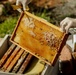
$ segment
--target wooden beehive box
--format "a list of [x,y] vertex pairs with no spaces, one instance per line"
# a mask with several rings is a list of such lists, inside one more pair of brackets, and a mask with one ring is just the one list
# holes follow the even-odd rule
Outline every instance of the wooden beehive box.
[[60,50],[61,52],[63,46],[64,46],[67,39],[68,35],[67,35],[60,30],[60,28],[52,24],[47,22],[47,21],[36,16],[28,12],[23,12],[21,15],[16,27],[15,28],[15,29],[11,37],[11,42],[12,42],[17,45],[24,49],[25,50],[26,50],[33,55],[42,60],[48,64],[50,65],[54,65],[60,53]]

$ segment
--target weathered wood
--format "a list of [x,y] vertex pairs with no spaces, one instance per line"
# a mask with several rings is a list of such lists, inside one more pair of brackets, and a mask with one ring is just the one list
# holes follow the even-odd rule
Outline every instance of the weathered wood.
[[7,51],[3,56],[0,61],[0,67],[2,67],[2,66],[5,62],[9,56],[13,51],[16,46],[17,45],[12,44]]
[[22,63],[26,57],[28,53],[28,52],[25,51],[20,58],[15,66],[12,71],[14,73],[16,73],[21,65],[22,65]]
[[21,67],[17,73],[22,74],[27,67],[30,61],[33,56],[30,54],[29,54],[23,63]]
[[23,49],[19,49],[21,50],[17,53],[15,57],[10,64],[6,70],[6,72],[10,72],[11,70],[19,59],[22,54],[24,51]]
[[16,48],[9,58],[8,59],[1,69],[3,71],[5,71],[9,65],[16,55],[20,49],[20,47],[16,47]]

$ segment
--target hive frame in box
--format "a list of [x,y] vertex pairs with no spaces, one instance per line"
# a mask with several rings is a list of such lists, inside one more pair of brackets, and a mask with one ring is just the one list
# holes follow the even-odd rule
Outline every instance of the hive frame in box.
[[[25,50],[26,49],[27,51],[38,58],[44,61],[44,62],[46,62],[47,64],[49,64],[49,65],[55,65],[56,61],[57,61],[59,55],[63,47],[65,44],[68,37],[68,34],[66,34],[61,31],[60,28],[57,27],[58,27],[50,23],[49,23],[45,20],[35,16],[28,12],[22,12],[21,16],[20,16],[19,20],[18,19],[17,25],[13,33],[12,36],[10,40],[11,40],[11,42],[13,42],[15,44],[19,46]],[[50,30],[53,31],[53,34],[55,32],[56,35],[59,37],[60,34],[60,37],[61,39],[58,38],[59,40],[63,42],[59,42],[59,44],[58,44],[58,49],[57,49],[58,51],[55,50],[54,51],[49,49],[49,51],[47,51],[48,49],[47,50],[44,50],[44,54],[41,54],[41,55],[35,52],[35,51],[37,51],[36,49],[34,49],[35,50],[34,53],[33,50],[26,47],[26,45],[25,46],[22,46],[22,44],[18,42],[14,41],[15,38],[17,33],[17,29],[19,31],[18,28],[20,28],[21,25],[18,24],[23,23],[21,22],[24,16],[26,15],[27,18],[26,19],[29,19],[26,21],[31,20],[30,18],[32,18],[35,19],[33,20],[35,24],[35,21],[39,21],[41,24],[46,24],[42,26],[45,26],[46,28],[45,28],[45,31],[47,28],[52,28]],[[23,40],[21,39],[22,36],[21,36],[20,39],[21,40],[20,42]],[[27,32],[29,29],[27,29],[28,26],[26,27],[27,30]],[[37,46],[40,45],[41,46],[40,42]],[[41,52],[41,50],[38,49],[38,51],[40,51]],[[34,34],[33,33],[31,33],[34,36]],[[36,45],[32,47],[36,47]],[[50,53],[50,54],[46,54],[46,53]],[[50,58],[48,58],[48,56],[50,56]],[[44,57],[42,56],[41,55],[44,55]],[[53,29],[56,31],[53,31]],[[46,32],[46,35],[47,35],[47,32]],[[59,32],[59,35],[57,34]],[[38,42],[40,38],[38,39]],[[31,44],[34,44],[35,42]],[[52,54],[53,54],[53,57],[52,57]],[[29,44],[28,46],[30,46]],[[45,56],[44,54],[46,54]],[[32,40],[29,40],[32,41]],[[31,17],[29,18],[29,17]],[[34,20],[36,20],[34,21]],[[28,22],[28,23],[30,23]],[[26,34],[26,32],[25,33]],[[25,40],[25,38],[24,39]],[[43,39],[42,40],[43,41]],[[45,49],[45,47],[44,48]],[[43,50],[42,51],[43,52]],[[51,53],[51,52],[53,52]],[[34,24],[33,24],[34,25]],[[24,27],[23,27],[24,28]],[[37,27],[36,27],[37,28]],[[21,30],[21,29],[20,29]],[[23,31],[22,32],[23,32]],[[49,33],[50,34],[50,33]],[[61,35],[62,35],[62,36]],[[62,37],[62,38],[61,37]],[[55,40],[55,39],[54,39]],[[24,43],[25,44],[25,43]],[[37,43],[36,43],[37,44]],[[49,47],[48,47],[49,48]],[[53,48],[54,48],[54,47]],[[40,49],[41,49],[41,48]],[[46,51],[46,52],[45,52]],[[46,57],[47,56],[47,57]],[[46,58],[47,58],[47,59]],[[48,61],[49,60],[49,61]]]
[[[10,37],[11,36],[7,35],[0,41],[0,58],[1,58],[8,48],[12,43],[9,41]],[[58,61],[57,61],[55,66],[54,67],[47,65],[47,67],[42,75],[57,75],[58,73]],[[19,74],[5,72],[0,71],[0,75],[17,75]],[[25,74],[20,74],[23,75],[27,75]]]

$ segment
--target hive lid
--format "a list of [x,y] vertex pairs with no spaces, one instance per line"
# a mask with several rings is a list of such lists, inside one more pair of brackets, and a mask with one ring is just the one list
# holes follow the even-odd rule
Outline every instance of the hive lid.
[[56,26],[52,24],[47,22],[47,21],[32,14],[28,12],[23,12],[20,17],[18,23],[17,21],[17,26],[16,26],[14,31],[11,37],[11,42],[12,42],[17,45],[19,46],[33,55],[42,60],[48,64],[50,65],[54,65],[60,53],[60,50],[61,52],[63,46],[64,46],[67,39],[68,35],[62,32],[59,27]]

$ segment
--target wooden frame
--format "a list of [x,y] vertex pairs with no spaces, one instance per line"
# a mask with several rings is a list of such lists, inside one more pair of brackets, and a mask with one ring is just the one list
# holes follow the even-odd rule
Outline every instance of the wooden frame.
[[68,34],[66,34],[60,30],[60,28],[50,23],[45,20],[34,15],[30,13],[25,11],[24,13],[23,11],[18,21],[14,31],[11,37],[10,41],[19,46],[23,49],[27,51],[38,58],[42,60],[48,64],[50,65],[54,65],[56,62],[62,49],[65,44],[68,37]]

